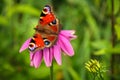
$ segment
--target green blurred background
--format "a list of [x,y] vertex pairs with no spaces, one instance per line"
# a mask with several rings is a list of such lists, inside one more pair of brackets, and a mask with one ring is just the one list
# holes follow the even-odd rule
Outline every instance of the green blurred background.
[[[85,63],[92,58],[92,59],[96,59],[100,61],[102,64],[102,66],[106,66],[107,71],[103,75],[105,80],[120,80],[120,0],[113,0],[114,2],[114,29],[112,32],[111,18],[112,8],[111,4],[112,4],[111,0],[0,0],[0,80],[49,80],[50,71],[49,70],[45,65],[43,61],[41,65],[38,69],[31,67],[30,66],[29,54],[27,50],[23,52],[20,55],[19,50],[24,41],[33,35],[34,31],[33,29],[36,25],[39,19],[39,16],[43,7],[47,4],[51,4],[53,6],[55,14],[59,19],[62,25],[63,29],[72,30],[76,30],[76,35],[79,37],[75,40],[71,41],[75,51],[75,55],[73,57],[69,57],[64,55],[62,57],[62,65],[60,66],[55,63],[57,62],[54,62],[54,79],[57,80],[92,80],[90,77],[89,73],[85,68]],[[115,32],[115,35],[111,34]],[[111,41],[113,37],[114,41]]]

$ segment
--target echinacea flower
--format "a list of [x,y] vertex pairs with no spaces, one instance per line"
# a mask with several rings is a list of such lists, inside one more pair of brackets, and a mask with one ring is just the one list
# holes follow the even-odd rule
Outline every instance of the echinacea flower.
[[86,63],[84,64],[87,66],[85,66],[88,71],[93,72],[94,72],[94,73],[99,71],[101,67],[100,63],[98,63],[100,62],[95,59],[94,60],[92,59]]
[[102,65],[101,65],[99,61],[95,59],[91,59],[91,60],[86,63],[85,62],[85,67],[89,72],[93,73],[92,76],[93,74],[93,79],[91,80],[96,80],[94,79],[98,78],[98,80],[104,80],[103,75],[103,73],[107,71],[105,67]]
[[[58,40],[57,40],[56,44],[51,47],[47,48],[45,48],[42,50],[37,50],[37,51],[33,53],[34,52],[30,52],[30,62],[31,60],[30,65],[36,68],[38,68],[40,65],[42,61],[42,57],[43,58],[45,63],[47,67],[50,67],[52,63],[53,57],[60,66],[62,64],[61,57],[61,51],[63,51],[66,55],[71,56],[75,55],[74,54],[74,51],[72,46],[70,42],[70,40],[76,38],[76,35],[74,35],[75,31],[73,30],[61,30],[58,36]],[[20,49],[19,53],[20,51],[20,53],[26,49],[28,48],[31,38],[30,38],[26,40]]]

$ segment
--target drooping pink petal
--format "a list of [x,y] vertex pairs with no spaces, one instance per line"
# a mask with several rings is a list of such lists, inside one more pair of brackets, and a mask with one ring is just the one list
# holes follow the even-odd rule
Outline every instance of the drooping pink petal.
[[20,53],[26,49],[28,48],[30,40],[32,39],[30,38],[26,40],[23,44],[19,51]]
[[58,40],[58,44],[59,44],[61,48],[67,55],[72,56],[74,55],[74,51],[70,42],[68,39],[61,35],[60,35]]
[[57,63],[60,65],[62,64],[61,57],[61,51],[59,45],[54,45],[54,57]]
[[43,56],[46,66],[49,67],[51,66],[50,57],[50,53],[51,55],[49,48],[44,48],[43,51]]
[[42,61],[43,54],[41,50],[39,50],[35,52],[33,58],[33,63],[35,68],[38,68],[40,65]]
[[30,66],[34,66],[33,61],[33,59],[34,53],[30,52]]
[[34,53],[30,51],[30,60],[34,59],[33,58]]
[[73,34],[76,32],[73,30],[64,30],[60,31],[60,34],[58,35],[63,35],[65,37],[70,40],[73,39],[77,38],[77,36]]
[[32,60],[30,62],[30,66],[32,66],[33,68],[34,64]]
[[52,47],[50,47],[50,58],[49,56],[50,60],[50,63],[52,63],[53,56],[54,48]]

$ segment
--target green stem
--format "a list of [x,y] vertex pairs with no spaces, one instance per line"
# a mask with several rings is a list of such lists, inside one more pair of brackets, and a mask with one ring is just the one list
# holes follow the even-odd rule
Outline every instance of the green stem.
[[[115,34],[114,25],[115,21],[114,10],[114,0],[111,0],[111,6],[112,4],[111,10],[112,8],[111,13],[111,25],[112,35],[112,39],[111,44],[112,42],[112,47],[116,46],[115,45]],[[112,75],[116,74],[114,72],[114,64],[116,56],[113,52],[111,59],[111,80],[115,80],[115,79]]]
[[52,64],[50,68],[50,80],[53,80],[53,61]]

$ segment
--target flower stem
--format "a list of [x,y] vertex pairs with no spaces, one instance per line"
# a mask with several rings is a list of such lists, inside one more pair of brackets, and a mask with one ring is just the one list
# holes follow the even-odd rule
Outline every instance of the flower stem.
[[[111,42],[112,44],[113,49],[115,45],[116,36],[115,38],[116,34],[115,36],[115,31],[114,26],[115,22],[114,9],[114,0],[111,0],[111,6],[112,4],[111,12],[112,10],[111,15],[111,24],[112,36],[112,40]],[[114,54],[114,52],[111,57],[111,75],[113,75],[115,74],[114,69],[114,64],[116,57],[117,56],[119,56]],[[115,80],[116,79],[112,76],[111,76],[111,80]]]
[[50,80],[53,80],[53,61],[52,64],[50,68]]

